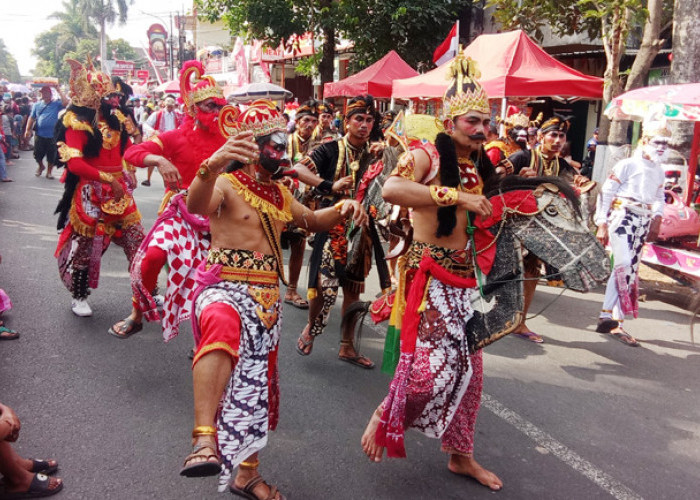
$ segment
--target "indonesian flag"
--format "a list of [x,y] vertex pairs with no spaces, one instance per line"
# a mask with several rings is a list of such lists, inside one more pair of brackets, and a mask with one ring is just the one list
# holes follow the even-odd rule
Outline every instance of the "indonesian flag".
[[459,45],[459,29],[458,24],[458,20],[451,29],[447,37],[436,49],[433,56],[433,61],[438,67],[456,56]]

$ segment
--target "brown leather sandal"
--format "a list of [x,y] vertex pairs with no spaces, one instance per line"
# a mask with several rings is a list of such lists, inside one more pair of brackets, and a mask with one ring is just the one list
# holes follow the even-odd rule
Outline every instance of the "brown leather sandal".
[[[229,490],[236,495],[251,500],[286,500],[286,497],[280,493],[276,486],[267,484],[262,477],[258,475],[250,480],[241,488],[236,487],[233,481],[229,484]],[[264,484],[269,487],[270,490],[268,496],[262,499],[253,493],[253,490],[260,484]]]

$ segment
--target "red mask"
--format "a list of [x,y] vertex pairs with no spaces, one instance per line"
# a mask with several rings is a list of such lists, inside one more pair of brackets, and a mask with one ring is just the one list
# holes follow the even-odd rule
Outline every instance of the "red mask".
[[200,109],[197,109],[196,118],[202,128],[212,132],[216,130],[219,113],[218,111],[210,112],[205,112]]

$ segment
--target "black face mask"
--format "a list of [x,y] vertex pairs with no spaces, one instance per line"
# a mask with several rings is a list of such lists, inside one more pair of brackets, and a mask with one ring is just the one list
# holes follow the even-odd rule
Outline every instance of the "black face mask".
[[275,132],[275,133],[256,139],[261,152],[260,155],[260,166],[273,175],[279,174],[282,170],[290,165],[289,160],[286,154],[281,158],[277,159],[270,158],[265,152],[265,146],[270,147],[272,142],[275,147],[285,148],[282,150],[286,151],[287,134],[280,132]]

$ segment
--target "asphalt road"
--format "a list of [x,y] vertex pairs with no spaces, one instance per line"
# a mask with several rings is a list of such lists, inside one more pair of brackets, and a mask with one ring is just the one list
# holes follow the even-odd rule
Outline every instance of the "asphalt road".
[[[698,499],[700,488],[700,346],[690,344],[689,312],[655,300],[641,304],[640,318],[626,325],[643,345],[632,349],[593,331],[602,296],[600,292],[583,295],[567,292],[529,325],[547,338],[541,346],[508,336],[485,350],[485,392],[477,426],[476,458],[504,480],[504,490],[494,494],[472,480],[450,474],[438,442],[413,432],[406,435],[408,459],[372,464],[363,456],[359,443],[366,421],[387,390],[389,379],[378,370],[362,370],[337,360],[339,308],[326,334],[318,338],[312,356],[301,358],[293,345],[305,321],[304,312],[286,307],[280,357],[282,383],[281,422],[261,456],[261,473],[291,499],[448,499],[493,497],[515,499],[565,498],[570,499],[610,498]],[[95,316],[81,319],[70,312],[70,296],[59,281],[54,253],[57,237],[53,210],[63,189],[59,181],[35,177],[31,153],[26,153],[8,169],[14,183],[0,183],[0,285],[14,300],[14,309],[5,315],[8,324],[21,332],[20,340],[0,343],[0,401],[15,408],[24,425],[16,447],[23,456],[58,458],[65,487],[60,498],[101,499],[148,499],[218,498],[215,478],[185,479],[177,474],[189,449],[192,415],[191,371],[187,353],[192,344],[189,325],[172,343],[164,344],[157,324],[148,324],[143,332],[125,341],[107,335],[106,328],[129,312],[130,292],[126,258],[115,245],[104,256],[100,286],[90,297]],[[147,228],[153,222],[163,187],[156,173],[152,188],[139,188],[135,194]],[[375,360],[379,360],[383,340],[380,330],[367,325],[361,349]],[[540,287],[532,309],[538,311],[555,298],[559,291]],[[370,280],[367,298],[378,291],[376,280]]]

